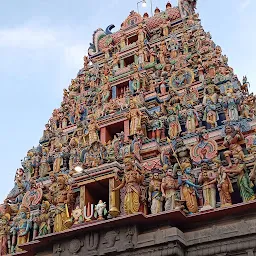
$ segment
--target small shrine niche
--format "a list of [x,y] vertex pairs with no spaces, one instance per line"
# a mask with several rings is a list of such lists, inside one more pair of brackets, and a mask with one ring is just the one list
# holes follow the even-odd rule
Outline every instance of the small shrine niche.
[[127,91],[129,87],[129,81],[125,81],[127,82],[124,82],[116,86],[116,97],[119,98],[124,98],[125,94]]
[[112,124],[106,127],[106,129],[104,141],[106,142],[111,141],[113,140],[115,135],[119,133],[124,132],[124,122],[117,122],[119,123]]
[[124,59],[124,67],[128,67],[128,66],[133,64],[134,62],[135,64],[135,58],[133,54],[132,56],[130,56]]
[[138,35],[135,35],[128,37],[127,42],[128,40],[128,45],[135,43],[138,41]]
[[85,185],[85,203],[90,203],[95,205],[101,200],[104,202],[109,203],[109,181],[108,179],[104,179],[97,182],[93,182]]

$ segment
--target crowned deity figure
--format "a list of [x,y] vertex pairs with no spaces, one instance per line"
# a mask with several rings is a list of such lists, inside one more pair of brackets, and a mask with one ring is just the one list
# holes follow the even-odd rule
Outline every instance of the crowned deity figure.
[[210,127],[211,128],[217,127],[217,122],[219,119],[219,118],[216,105],[218,100],[218,96],[216,92],[214,90],[214,86],[209,86],[207,89],[207,94],[204,95],[203,101],[203,105],[205,108],[204,110],[203,121],[207,121],[206,122]]
[[153,169],[152,172],[152,176],[151,180],[149,184],[149,191],[148,200],[151,204],[151,212],[152,214],[156,214],[161,212],[163,207],[163,199],[161,190],[161,186],[162,180],[160,176],[161,175],[161,171],[157,169]]
[[164,207],[165,211],[167,211],[174,210],[176,207],[176,194],[177,190],[179,187],[178,181],[179,180],[175,179],[175,174],[173,170],[171,169],[167,169],[166,174],[166,175],[162,180],[161,188],[162,194],[162,195],[165,199],[165,203]]
[[186,113],[186,125],[187,133],[195,133],[196,131],[197,126],[198,128],[199,122],[199,116],[197,111],[190,105],[189,105],[187,110]]
[[177,137],[181,132],[182,131],[181,126],[179,120],[179,115],[174,112],[174,110],[170,109],[169,111],[168,109],[169,115],[167,118],[168,128],[168,134],[171,140]]
[[230,168],[232,167],[231,156],[241,158],[239,159],[244,160],[245,156],[243,152],[243,150],[240,144],[244,139],[244,137],[240,129],[236,129],[234,126],[230,125],[226,125],[225,130],[225,132],[226,136],[225,136],[223,145],[227,148],[228,148],[228,150],[224,152],[225,157],[229,165],[228,167]]
[[31,221],[29,218],[29,209],[23,205],[21,205],[17,216],[16,215],[16,220],[13,222],[15,223],[13,227],[11,228],[12,238],[12,246],[11,251],[12,253],[16,252],[20,252],[21,250],[18,246],[26,243],[29,242],[29,238],[32,225]]
[[10,243],[10,218],[11,218],[10,214],[6,212],[7,213],[1,213],[0,216],[0,255],[7,255],[9,251]]
[[124,160],[125,167],[124,174],[121,184],[115,188],[113,188],[113,192],[119,190],[123,188],[124,190],[124,203],[123,201],[124,211],[126,215],[131,214],[139,212],[143,208],[144,208],[141,201],[141,195],[142,195],[140,186],[142,183],[144,179],[144,174],[135,166],[134,161],[131,156],[127,156]]
[[225,167],[223,166],[221,166],[221,160],[218,158],[217,158],[213,160],[217,169],[216,178],[217,184],[217,188],[219,193],[221,205],[221,207],[224,207],[232,205],[231,193],[233,193],[233,188],[232,183],[228,175],[225,171]]
[[133,99],[130,103],[130,110],[128,114],[127,113],[127,118],[130,119],[130,135],[133,135],[139,133],[141,130],[141,122],[142,114],[138,107],[136,105]]
[[90,146],[93,142],[99,141],[99,137],[98,134],[99,127],[95,118],[94,115],[91,115],[90,123],[88,125],[89,141]]
[[50,221],[50,215],[49,211],[50,207],[50,203],[47,201],[43,201],[41,207],[40,214],[39,216],[34,218],[33,221],[34,221],[34,225],[36,225],[36,229],[38,229],[38,236],[43,236],[48,234],[51,232]]
[[72,192],[70,191],[70,187],[68,183],[67,176],[65,175],[59,175],[57,178],[57,190],[54,198],[53,198],[52,202],[55,206],[54,228],[54,232],[60,232],[65,230],[70,227],[69,224],[69,214],[68,205],[71,203],[72,199]]
[[190,213],[194,213],[198,212],[198,206],[197,199],[198,195],[197,190],[200,186],[196,185],[195,182],[196,181],[194,176],[195,175],[191,174],[191,167],[187,167],[182,175],[178,174],[179,176],[179,183],[181,186],[181,199],[184,199],[186,203],[186,206],[187,208]]
[[237,176],[237,183],[240,193],[241,199],[242,197],[243,202],[246,202],[251,201],[255,199],[255,197],[253,189],[254,185],[250,180],[248,172],[246,169],[246,165],[242,162],[242,160],[237,157],[234,157],[234,164],[228,170],[226,167],[225,172],[228,174],[236,174]]
[[216,175],[214,172],[214,171],[209,170],[209,165],[207,161],[202,161],[201,166],[201,171],[199,175],[198,182],[198,183],[202,185],[204,202],[204,207],[200,210],[207,210],[211,209],[216,208]]

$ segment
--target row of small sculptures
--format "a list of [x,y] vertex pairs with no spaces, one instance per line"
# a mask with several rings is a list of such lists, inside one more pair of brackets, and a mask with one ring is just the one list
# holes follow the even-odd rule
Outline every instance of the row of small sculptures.
[[[232,149],[224,153],[230,165],[223,166],[221,160],[217,157],[210,159],[203,159],[198,165],[201,169],[197,178],[195,177],[193,167],[191,160],[188,156],[184,156],[184,150],[175,152],[173,156],[176,160],[175,166],[165,166],[162,168],[154,169],[149,173],[139,167],[136,162],[134,156],[127,155],[124,160],[124,171],[117,173],[116,179],[121,181],[118,186],[110,189],[113,191],[120,190],[121,201],[120,214],[130,214],[141,212],[148,214],[148,203],[149,203],[150,213],[155,214],[165,211],[169,211],[177,209],[182,210],[189,214],[213,209],[217,207],[216,199],[218,194],[220,201],[220,207],[224,207],[232,205],[231,195],[233,191],[233,185],[236,181],[243,202],[247,202],[255,199],[254,186],[256,175],[256,165],[249,173],[243,160],[244,156],[238,145],[230,141],[242,138],[238,131],[232,138],[226,139],[225,143],[230,143]],[[61,174],[57,175],[51,175],[51,183],[45,187],[35,182],[32,178],[29,183],[29,189],[25,195],[20,194],[22,197],[21,203],[14,204],[8,198],[5,202],[1,210],[0,226],[1,246],[1,255],[5,255],[8,251],[11,252],[19,251],[18,246],[23,244],[38,236],[46,235],[52,232],[59,232],[67,229],[76,224],[80,224],[93,219],[93,214],[95,219],[102,220],[110,216],[107,213],[107,203],[100,200],[95,207],[88,202],[84,202],[91,208],[91,214],[87,216],[86,212],[75,205],[74,195],[71,188],[71,181],[69,176]],[[22,192],[24,181],[24,174],[23,170],[19,170],[16,175],[16,181]],[[40,213],[34,214],[32,209],[28,206],[27,198],[33,199],[33,204],[40,204]],[[231,162],[230,155],[234,155]]]

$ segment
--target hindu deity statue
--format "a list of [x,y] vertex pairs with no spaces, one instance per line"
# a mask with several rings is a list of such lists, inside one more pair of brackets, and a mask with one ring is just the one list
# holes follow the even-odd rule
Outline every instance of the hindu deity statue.
[[204,95],[203,101],[203,105],[205,108],[204,110],[203,121],[207,121],[206,122],[210,127],[211,128],[217,127],[217,122],[219,119],[219,117],[217,111],[217,107],[216,105],[218,100],[218,96],[216,92],[215,93],[214,85],[210,86],[205,90],[207,90],[207,94]]
[[160,82],[159,83],[159,90],[161,94],[161,95],[165,95],[167,92],[166,87],[167,89],[167,82],[166,84],[165,79],[166,78],[162,77]]
[[98,134],[99,127],[95,118],[94,115],[91,115],[90,123],[88,125],[89,141],[90,146],[93,142],[99,141],[99,137]]
[[49,211],[50,207],[50,203],[47,201],[43,201],[41,206],[40,215],[34,218],[33,220],[35,225],[36,225],[36,229],[38,229],[38,236],[43,236],[48,234],[51,233],[50,220],[50,213]]
[[179,185],[181,185],[181,199],[184,199],[186,203],[186,206],[189,212],[190,213],[194,213],[198,212],[198,206],[197,199],[198,195],[197,190],[200,186],[196,185],[195,182],[195,178],[193,174],[191,174],[191,167],[187,167],[184,172],[183,174],[177,174],[179,175],[178,180],[179,178]]
[[236,129],[234,126],[230,125],[226,125],[225,128],[225,132],[226,136],[225,136],[223,145],[230,150],[225,151],[224,154],[228,163],[228,167],[230,168],[232,167],[231,156],[239,158],[242,160],[244,160],[245,156],[243,152],[243,150],[240,144],[244,139],[244,137],[240,129]]
[[77,205],[75,209],[73,210],[72,211],[71,216],[73,224],[74,225],[80,224],[84,222],[84,218],[82,209]]
[[232,205],[231,193],[233,193],[233,188],[232,183],[228,175],[225,171],[225,167],[223,166],[221,166],[221,162],[219,158],[216,158],[214,161],[215,165],[217,169],[216,178],[217,184],[217,188],[219,193],[221,205],[221,207],[224,207]]
[[101,200],[100,199],[98,203],[95,207],[95,211],[94,215],[96,219],[97,218],[99,220],[103,220],[104,218],[107,214],[108,213],[106,208],[107,206],[106,207],[106,202],[104,202]]
[[201,171],[199,175],[198,182],[198,183],[202,185],[204,202],[204,206],[201,210],[201,211],[216,208],[216,175],[213,170],[212,172],[209,168],[209,165],[207,161],[202,160],[201,167]]
[[197,126],[198,128],[199,122],[199,115],[197,111],[190,105],[188,105],[188,108],[185,115],[186,115],[186,126],[185,124],[187,131],[187,133],[195,133],[196,131]]
[[152,176],[151,180],[149,184],[149,191],[148,200],[151,204],[151,212],[152,214],[156,214],[161,212],[163,207],[163,199],[161,190],[161,186],[162,180],[160,176],[161,175],[161,171],[157,169],[153,169],[152,172]]
[[49,149],[47,147],[43,147],[42,149],[42,153],[41,162],[39,168],[39,175],[40,177],[44,177],[48,175],[50,171],[51,170],[50,165],[48,161],[48,157]]
[[253,189],[253,184],[250,180],[249,175],[246,169],[246,165],[242,162],[242,160],[237,157],[234,157],[234,164],[230,167],[232,168],[225,169],[225,172],[228,174],[236,174],[237,176],[237,182],[242,200],[244,201],[242,202],[247,202],[255,199],[255,197]]
[[133,99],[130,103],[130,110],[128,114],[127,113],[127,118],[130,119],[130,135],[136,134],[140,132],[141,130],[141,122],[142,114],[138,107],[136,105]]
[[78,148],[77,150],[78,144],[78,139],[74,137],[70,140],[69,147],[70,148],[69,155],[70,153],[69,160],[69,169],[72,170],[74,166],[74,162],[75,164],[77,161],[78,156],[79,158],[78,153]]
[[240,102],[240,101],[233,92],[233,90],[232,88],[228,88],[226,91],[226,96],[223,97],[222,105],[223,105],[225,112],[226,119],[229,121],[237,121],[239,120],[238,105]]
[[163,123],[161,119],[159,118],[159,114],[156,112],[154,112],[153,115],[153,120],[151,120],[151,123],[150,121],[152,128],[152,139],[157,140],[155,141],[160,142],[162,129],[163,129]]
[[127,155],[124,160],[125,167],[124,174],[121,184],[115,188],[113,188],[113,191],[119,190],[123,188],[124,190],[124,203],[123,201],[125,215],[126,214],[131,214],[139,212],[143,206],[141,204],[141,190],[140,186],[142,183],[144,179],[144,174],[136,168],[133,158],[131,156]]
[[143,43],[144,43],[145,37],[145,32],[143,26],[143,25],[141,22],[138,27],[138,33],[137,31],[138,37],[138,42]]
[[181,126],[179,120],[179,115],[174,112],[175,111],[171,109],[169,110],[168,111],[169,114],[167,118],[168,128],[168,134],[171,140],[177,137],[181,132],[182,131]]
[[170,21],[169,20],[167,21],[168,20],[164,21],[164,23],[162,25],[162,33],[164,37],[167,37],[169,34]]
[[165,211],[167,211],[174,210],[176,207],[176,194],[177,190],[179,187],[178,181],[179,180],[175,179],[175,174],[173,170],[171,169],[167,169],[166,174],[166,175],[162,180],[161,189],[162,195],[165,199],[165,203],[164,207]]
[[135,74],[130,77],[129,84],[129,89],[131,94],[133,95],[137,93],[139,91],[140,87],[140,78],[138,73]]
[[10,245],[10,222],[9,222],[11,217],[9,213],[1,213],[0,216],[0,255],[6,255],[9,253]]
[[22,250],[18,248],[19,246],[28,242],[29,242],[29,238],[30,232],[32,225],[31,221],[29,218],[29,209],[22,205],[21,205],[17,216],[16,217],[15,225],[11,228],[12,238],[12,246],[11,251],[12,253],[21,251]]
[[110,94],[110,84],[109,82],[105,82],[101,88],[101,102],[103,105],[109,100]]
[[168,43],[167,47],[170,52],[171,52],[170,55],[171,59],[176,59],[179,53],[179,47],[180,49],[179,43],[176,37],[172,37],[172,38]]
[[60,232],[68,228],[69,228],[69,213],[68,206],[71,202],[72,198],[72,192],[70,191],[70,187],[68,183],[67,176],[65,175],[59,175],[57,178],[57,189],[55,197],[54,197],[52,202],[55,206],[54,228],[54,232]]
[[190,16],[194,14],[196,8],[197,0],[179,0],[179,6],[181,11],[182,17],[186,17]]

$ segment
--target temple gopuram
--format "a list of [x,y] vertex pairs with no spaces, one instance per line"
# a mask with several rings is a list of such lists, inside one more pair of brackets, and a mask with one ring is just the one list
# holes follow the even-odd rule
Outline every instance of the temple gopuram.
[[241,82],[228,64],[227,56],[223,55],[221,47],[214,43],[210,33],[203,30],[196,8],[196,0],[179,0],[179,6],[173,7],[169,1],[164,12],[156,8],[152,17],[131,11],[117,32],[112,32],[114,25],[95,31],[83,67],[63,92],[63,101],[58,109],[54,109],[37,146],[28,151],[15,175],[14,187],[0,206],[0,255],[81,256],[108,255],[117,256],[256,256],[256,136],[255,95],[249,92],[249,83],[245,75]]

